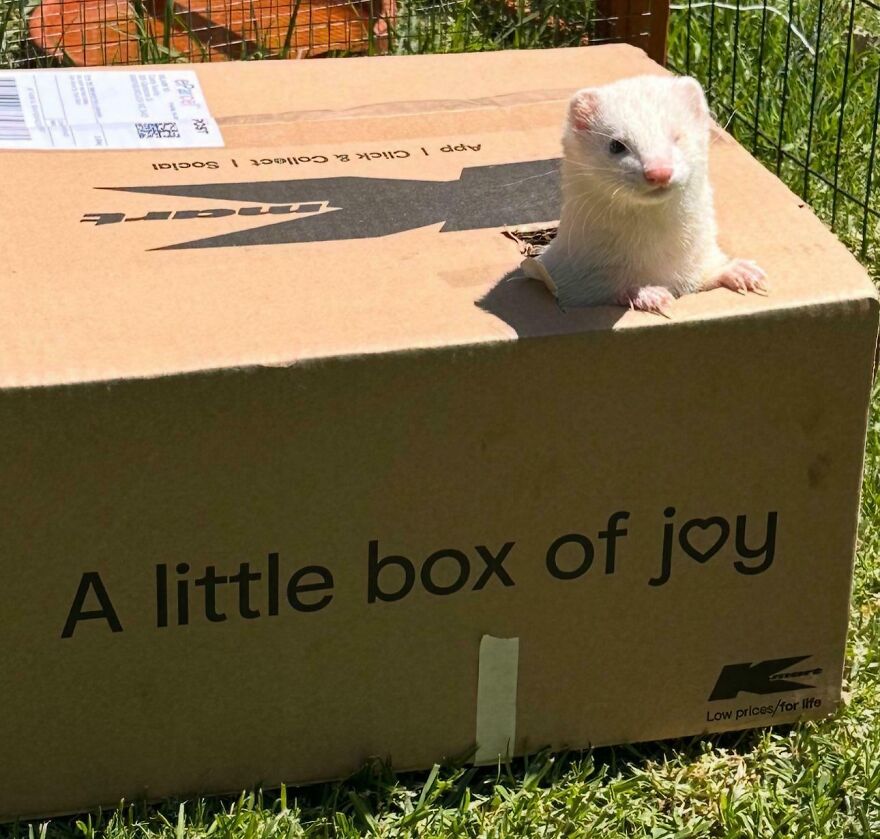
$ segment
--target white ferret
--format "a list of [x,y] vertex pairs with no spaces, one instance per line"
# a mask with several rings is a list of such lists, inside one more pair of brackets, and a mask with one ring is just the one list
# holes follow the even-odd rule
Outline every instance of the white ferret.
[[719,247],[708,168],[710,118],[705,94],[697,81],[689,77],[642,76],[576,92],[571,100],[563,138],[564,158],[561,169],[563,207],[557,236],[541,256],[524,260],[523,269],[528,276],[544,281],[555,293],[561,307],[615,304],[662,314],[676,296],[723,286],[741,293],[764,290],[764,273],[754,261],[728,258]]

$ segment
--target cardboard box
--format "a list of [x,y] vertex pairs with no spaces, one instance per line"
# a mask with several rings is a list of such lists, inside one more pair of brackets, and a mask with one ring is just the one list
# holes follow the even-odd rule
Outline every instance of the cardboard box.
[[342,777],[376,754],[404,771],[477,749],[480,762],[513,752],[637,741],[783,722],[830,713],[839,702],[867,408],[878,319],[877,295],[860,266],[799,200],[727,136],[717,131],[712,160],[723,246],[763,264],[773,284],[769,297],[714,291],[677,300],[672,321],[615,307],[561,313],[543,286],[514,277],[521,255],[503,227],[553,221],[559,212],[555,170],[566,99],[574,88],[659,69],[633,48],[618,46],[564,51],[197,67],[196,73],[227,145],[205,151],[2,152],[3,305],[0,314],[0,429],[2,744],[0,812],[4,816],[61,812],[130,800]]

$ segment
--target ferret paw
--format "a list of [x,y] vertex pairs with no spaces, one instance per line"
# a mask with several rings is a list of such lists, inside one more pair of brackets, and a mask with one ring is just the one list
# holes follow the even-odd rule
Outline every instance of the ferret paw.
[[627,306],[632,309],[649,312],[669,317],[668,308],[675,299],[671,292],[663,286],[646,286],[638,288],[630,288],[620,296],[617,301],[620,305]]
[[718,275],[712,278],[705,288],[725,287],[742,295],[748,292],[767,292],[767,287],[765,283],[766,274],[754,260],[732,259],[723,268]]

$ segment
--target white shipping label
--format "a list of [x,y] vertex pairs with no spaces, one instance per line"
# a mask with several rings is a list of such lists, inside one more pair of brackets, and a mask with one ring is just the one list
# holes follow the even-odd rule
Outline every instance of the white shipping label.
[[113,71],[95,72],[59,71],[23,72],[0,72],[0,149],[154,149],[216,147],[223,146],[222,134],[209,111],[196,74],[186,70],[140,71]]

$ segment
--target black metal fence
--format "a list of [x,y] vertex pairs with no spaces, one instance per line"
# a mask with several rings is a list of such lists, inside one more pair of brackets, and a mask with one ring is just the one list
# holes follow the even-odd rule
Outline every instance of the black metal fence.
[[677,71],[693,74],[703,82],[718,120],[758,157],[801,195],[875,273],[880,275],[880,201],[878,177],[878,115],[880,111],[880,6],[870,0],[788,0],[783,2],[728,0],[680,0],[670,8],[669,65]]

